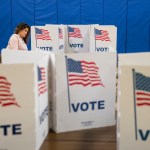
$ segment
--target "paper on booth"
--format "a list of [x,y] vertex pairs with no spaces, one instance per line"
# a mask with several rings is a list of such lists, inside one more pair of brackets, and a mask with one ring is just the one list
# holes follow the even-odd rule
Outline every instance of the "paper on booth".
[[117,28],[115,26],[111,25],[91,25],[90,38],[90,52],[116,52],[117,50]]
[[149,67],[150,61],[149,57],[150,59],[150,53],[148,52],[142,52],[140,53],[133,53],[119,54],[119,58],[118,56],[119,60],[119,64],[120,66],[123,65],[140,65],[144,66],[142,65],[146,66],[148,65]]
[[[0,124],[1,128],[0,145],[0,149],[17,150],[15,149],[30,150],[38,150],[48,133],[49,129],[48,123],[49,121],[48,115],[49,111],[48,102],[48,95],[47,74],[48,62],[49,56],[43,55],[41,53],[41,58],[37,53],[37,60],[35,53],[30,52],[30,53],[24,51],[24,60],[22,57],[23,64],[21,64],[20,57],[16,56],[22,56],[21,51],[17,53],[15,50],[8,54],[8,50],[2,52],[2,61],[8,64],[0,64],[0,72],[1,80],[0,85],[1,89],[0,100],[0,104],[1,110],[0,108],[1,122]],[[25,63],[25,60],[30,61],[30,63]],[[3,56],[6,52],[8,57]],[[19,58],[17,64],[17,58]],[[11,54],[14,52],[12,56]],[[9,59],[6,61],[7,58]],[[8,56],[9,55],[13,57]],[[15,62],[12,61],[15,60]]]
[[1,53],[2,59],[2,64],[7,64],[22,63],[34,63],[41,59],[43,56],[47,56],[50,54],[42,51],[40,52],[34,51],[27,51],[21,50],[17,51],[19,50],[14,50],[2,49]]
[[47,25],[49,26],[32,26],[31,29],[31,44],[32,50],[45,51],[55,53],[64,53],[64,32],[63,34],[64,29],[61,25],[60,27],[58,26],[51,26]]
[[79,54],[57,55],[52,55],[53,64],[52,68],[53,76],[53,97],[52,101],[53,105],[53,124],[52,128],[57,132],[61,132],[77,130],[108,126],[115,125],[115,101],[116,95],[115,97],[116,89],[116,53],[106,53],[100,54],[88,53],[86,54]]
[[64,53],[66,48],[65,42],[66,38],[66,36],[65,25],[57,25],[51,24],[47,24],[45,25],[49,27],[50,30],[52,26],[52,30],[54,28],[56,28],[56,32],[57,34],[54,35],[56,36],[58,34],[58,39],[59,51],[58,52],[60,53]]
[[120,67],[119,82],[118,103],[118,113],[117,117],[118,121],[117,130],[117,149],[120,150],[134,149],[139,150],[149,150],[150,136],[150,116],[149,118],[150,110],[149,94],[150,92],[150,71],[149,73],[150,66],[144,66],[138,65],[140,66],[126,65],[121,65]]
[[66,53],[78,53],[89,52],[89,40],[90,26],[88,25],[67,25],[66,28]]

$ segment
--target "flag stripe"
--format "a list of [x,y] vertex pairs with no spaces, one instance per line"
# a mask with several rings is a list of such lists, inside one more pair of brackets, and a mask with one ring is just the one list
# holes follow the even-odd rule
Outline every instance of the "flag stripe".
[[39,97],[42,93],[43,95],[47,90],[47,88],[43,89],[45,90],[40,90]]
[[86,66],[82,64],[83,69],[89,70],[87,69],[92,70],[98,72],[98,68],[94,66]]
[[6,98],[0,98],[1,103],[3,101],[15,101],[15,98],[8,98],[4,97]]
[[144,98],[137,98],[138,101],[143,101],[141,100],[150,101],[150,98],[146,98],[142,97]]
[[137,106],[150,106],[150,103],[137,103]]
[[10,90],[11,88],[11,83],[9,82],[8,81],[6,77],[2,76],[0,76],[0,104],[2,107],[7,106],[15,105],[19,107],[20,107],[17,103],[13,93],[12,94]]
[[46,86],[44,85],[42,86],[40,86],[39,91],[40,91],[46,88]]
[[0,94],[0,97],[13,96],[13,94],[11,93],[7,93],[9,94]]
[[10,91],[4,88],[2,91],[0,88],[0,93],[4,92],[8,92]]
[[70,74],[69,72],[69,77],[87,77],[87,75],[77,74],[71,74],[73,73]]
[[72,86],[73,85],[80,85],[87,86],[91,84],[90,82],[86,83],[78,82],[73,82],[75,83],[70,83],[68,84]]
[[145,92],[136,92],[137,95],[141,95],[150,96],[150,94]]
[[4,107],[12,105],[15,105],[19,107],[21,106],[16,103],[10,102],[8,103],[2,104],[3,108]]
[[3,84],[8,86],[12,85],[9,83],[4,81],[0,81],[0,84],[3,85]]

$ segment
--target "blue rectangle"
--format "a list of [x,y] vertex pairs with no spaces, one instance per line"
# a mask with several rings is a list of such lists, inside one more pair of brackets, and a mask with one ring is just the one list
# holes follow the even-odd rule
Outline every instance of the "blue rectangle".
[[76,61],[70,58],[68,58],[68,72],[74,72],[79,73],[83,73],[82,66],[81,67],[81,62],[80,61]]

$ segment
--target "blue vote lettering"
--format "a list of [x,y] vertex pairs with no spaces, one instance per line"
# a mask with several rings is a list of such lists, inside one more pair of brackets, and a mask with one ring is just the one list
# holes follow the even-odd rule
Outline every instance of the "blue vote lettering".
[[104,52],[108,52],[109,50],[109,48],[107,47],[98,47],[97,46],[96,51],[100,52],[98,51]]
[[48,115],[49,111],[49,107],[47,106],[44,110],[39,117],[40,123],[41,125],[42,123],[42,121],[43,123],[45,119]]
[[38,47],[38,48],[43,50],[46,51],[53,51],[53,47]]
[[96,110],[105,109],[105,101],[103,100],[100,101],[96,101],[86,102],[80,103],[78,102],[77,104],[73,104],[73,102],[71,105],[72,109],[74,112],[78,112],[79,110],[82,111],[94,110],[98,109]]
[[142,140],[145,141],[149,138],[147,137],[150,137],[150,130],[146,130],[144,134],[143,130],[139,129],[138,132],[139,130],[139,134]]
[[76,47],[74,48],[78,47],[83,48],[83,44],[70,44],[70,47]]
[[[12,135],[18,135],[18,134],[22,134],[22,132],[21,132],[21,124],[12,124],[12,125],[8,124],[7,125],[0,125],[0,130],[2,130],[2,135],[7,136],[9,134],[10,131]],[[11,130],[11,131],[10,130]]]
[[59,49],[63,49],[64,45],[60,45],[59,48]]

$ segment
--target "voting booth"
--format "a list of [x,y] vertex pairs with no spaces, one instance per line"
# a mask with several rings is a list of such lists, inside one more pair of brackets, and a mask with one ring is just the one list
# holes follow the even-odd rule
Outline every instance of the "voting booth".
[[50,24],[46,24],[46,27],[48,27],[48,29],[53,30],[55,27],[56,32],[54,36],[56,36],[57,34],[58,38],[58,42],[59,48],[56,52],[60,53],[64,53],[66,48],[65,42],[66,36],[66,25],[58,25]]
[[78,53],[89,52],[89,42],[90,30],[90,26],[88,25],[66,25],[66,40],[65,38],[66,46],[66,51],[64,52],[69,53]]
[[61,132],[77,130],[94,128],[115,125],[115,110],[116,88],[116,53],[110,52],[112,53],[103,53],[99,54],[94,53],[66,54],[61,55],[57,54],[51,54],[52,89],[52,109],[53,107],[52,114],[52,129],[57,133]]
[[24,51],[6,50],[2,50],[2,64],[0,64],[0,119],[1,117],[0,126],[0,149],[15,150],[39,150],[44,140],[48,133],[49,129],[49,120],[48,116],[49,112],[48,93],[47,77],[48,67],[49,55],[41,53]]
[[47,25],[45,26],[32,26],[31,29],[31,44],[32,50],[43,51],[55,53],[64,53],[65,45],[65,27],[62,25]]
[[118,74],[119,78],[118,89],[118,110],[117,121],[118,119],[117,128],[117,144],[118,150],[136,149],[137,150],[149,150],[150,136],[150,116],[149,118],[150,110],[150,70],[149,72],[150,66],[150,53],[135,53],[131,54],[120,54],[119,57],[119,67]]
[[90,52],[116,52],[117,50],[117,46],[116,48],[117,42],[117,28],[115,26],[111,25],[91,25],[90,28]]

